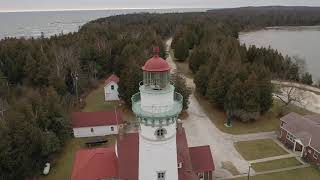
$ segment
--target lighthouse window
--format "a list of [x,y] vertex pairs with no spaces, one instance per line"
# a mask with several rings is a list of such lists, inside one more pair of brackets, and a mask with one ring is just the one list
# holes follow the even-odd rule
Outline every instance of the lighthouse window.
[[160,138],[164,137],[165,133],[166,135],[166,130],[164,128],[160,128],[156,130],[156,136]]
[[159,180],[165,180],[165,172],[159,172],[157,173],[158,179]]

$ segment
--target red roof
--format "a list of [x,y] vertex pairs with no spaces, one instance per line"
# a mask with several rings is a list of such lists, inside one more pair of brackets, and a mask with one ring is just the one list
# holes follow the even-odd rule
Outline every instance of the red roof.
[[142,68],[145,71],[154,72],[158,72],[169,71],[170,69],[169,64],[165,60],[160,57],[159,56],[159,49],[160,48],[156,47],[154,49],[154,56],[148,60],[146,62]]
[[123,114],[121,109],[117,109],[117,110],[112,109],[110,110],[94,112],[73,112],[72,115],[72,128],[87,127],[102,126],[113,125],[122,124],[123,122],[122,116]]
[[190,147],[189,149],[192,165],[194,172],[198,173],[199,172],[203,172],[212,171],[215,169],[212,156],[210,149],[210,146],[200,146],[198,147]]
[[76,153],[76,157],[75,157],[71,180],[91,180],[106,179],[112,177],[118,177],[117,160],[115,153],[114,147],[110,147],[108,148],[104,148],[90,149],[80,150]]
[[[117,150],[118,158],[110,151],[114,152],[114,148],[100,148],[106,150],[82,150],[77,153],[71,180],[95,180],[100,178],[98,177],[104,177],[105,179],[117,176],[121,179],[138,180],[139,164],[139,133],[130,133],[118,136],[117,143]],[[186,136],[184,129],[179,130],[176,135],[177,145],[177,154],[178,162],[182,162],[182,168],[178,168],[178,174],[179,180],[198,180],[198,177],[195,172],[199,170],[207,171],[214,170],[213,162],[209,146],[196,147],[192,148],[188,148]],[[198,162],[205,163],[202,165]]]
[[114,74],[110,75],[105,81],[105,85],[107,85],[111,82],[113,82],[118,83],[119,81],[119,77]]
[[117,144],[118,158],[119,178],[122,179],[134,180],[138,180],[138,176],[139,158],[139,134],[137,133],[128,133],[130,134],[125,134],[121,137],[118,137]]
[[181,180],[197,180],[199,179],[197,175],[193,172],[193,169],[191,160],[188,146],[186,136],[184,129],[182,129],[177,131],[176,139],[177,147],[177,157],[178,163],[182,162],[182,167],[178,169],[178,179]]

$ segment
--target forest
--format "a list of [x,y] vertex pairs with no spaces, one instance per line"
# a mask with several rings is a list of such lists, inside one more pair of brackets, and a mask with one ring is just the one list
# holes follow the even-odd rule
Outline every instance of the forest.
[[[130,98],[138,89],[138,85],[142,78],[141,67],[147,59],[152,56],[152,46],[160,46],[161,56],[165,57],[164,42],[168,37],[173,37],[172,47],[175,51],[175,57],[182,61],[188,59],[189,66],[195,75],[196,90],[202,95],[207,97],[211,102],[219,105],[232,117],[245,121],[253,119],[258,115],[267,111],[272,105],[272,88],[270,80],[274,78],[310,83],[311,74],[302,73],[299,65],[294,59],[284,56],[275,50],[270,48],[246,47],[240,44],[237,38],[240,31],[257,29],[269,26],[310,25],[320,25],[320,8],[298,7],[264,7],[254,8],[244,8],[213,10],[201,13],[141,14],[122,15],[104,18],[87,23],[74,33],[56,35],[49,38],[44,37],[27,39],[7,38],[0,41],[0,101],[1,106],[0,127],[0,179],[12,180],[17,179],[22,179],[39,175],[44,163],[49,160],[62,149],[66,140],[71,137],[71,131],[68,113],[78,108],[86,93],[95,88],[101,79],[113,72],[120,76],[120,90],[121,98],[130,106]],[[187,108],[189,93],[184,83],[175,83],[180,84],[177,90],[185,96],[184,106]],[[181,77],[177,74],[172,80],[182,81]]]

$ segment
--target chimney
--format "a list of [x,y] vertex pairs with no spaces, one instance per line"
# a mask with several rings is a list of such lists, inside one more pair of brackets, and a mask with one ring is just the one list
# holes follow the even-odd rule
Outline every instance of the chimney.
[[178,119],[177,122],[177,126],[176,124],[178,133],[181,133],[183,130],[183,126],[182,125],[183,123],[181,119]]

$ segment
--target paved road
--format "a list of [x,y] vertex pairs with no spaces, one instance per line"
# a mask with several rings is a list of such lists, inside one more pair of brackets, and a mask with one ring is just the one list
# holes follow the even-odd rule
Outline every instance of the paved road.
[[[234,142],[240,141],[260,139],[271,138],[275,138],[275,133],[273,132],[262,133],[241,135],[233,135],[225,133],[219,130],[206,114],[193,94],[189,98],[190,104],[188,110],[189,117],[185,120],[183,125],[186,131],[189,146],[193,146],[210,145],[216,168],[214,173],[215,177],[229,177],[233,175],[230,172],[222,168],[222,162],[232,162],[240,173],[243,174],[247,173],[249,165],[249,162],[244,159],[237,151],[234,146]],[[168,53],[167,61],[171,67],[173,72],[176,71],[176,66],[171,57]],[[186,77],[187,85],[194,89],[195,86],[192,79]],[[169,39],[166,44],[167,44],[167,51],[170,51],[170,46],[172,39]]]

